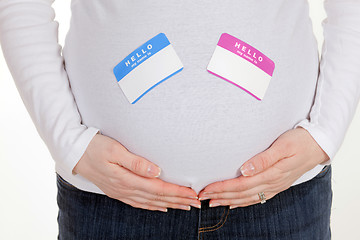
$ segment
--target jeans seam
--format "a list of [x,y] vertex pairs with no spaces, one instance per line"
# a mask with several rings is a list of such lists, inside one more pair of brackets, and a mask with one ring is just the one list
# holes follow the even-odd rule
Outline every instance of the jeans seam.
[[203,232],[202,233],[213,231],[215,231],[221,228],[225,223],[229,214],[229,207],[228,210],[224,220],[222,224],[216,228],[215,229],[203,230],[199,230],[199,233]]
[[223,218],[224,218],[225,212],[226,209],[224,207],[224,211],[221,217],[219,222],[216,224],[212,226],[204,227],[199,228],[199,230],[203,230],[216,227],[218,225],[222,222]]

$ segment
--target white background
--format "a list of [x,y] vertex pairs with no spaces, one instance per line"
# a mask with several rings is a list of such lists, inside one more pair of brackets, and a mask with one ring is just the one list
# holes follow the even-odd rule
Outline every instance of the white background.
[[[0,51],[0,165],[0,239],[34,239],[38,240],[45,239],[57,239],[57,217],[56,188],[54,163],[45,145],[40,138],[20,98],[2,55]],[[357,218],[360,214],[360,200],[359,185],[358,170],[360,166],[360,155],[358,151],[360,130],[360,112],[359,108],[349,129],[344,142],[333,163],[333,201],[331,221],[332,235],[334,240],[351,239],[360,239],[360,232]],[[59,32],[59,41],[62,46],[69,25],[70,13],[70,0],[57,0],[53,6],[57,14],[56,19],[60,23]],[[322,0],[310,0],[311,14],[314,25],[314,31],[321,48],[322,38],[322,31],[321,22],[325,17]]]

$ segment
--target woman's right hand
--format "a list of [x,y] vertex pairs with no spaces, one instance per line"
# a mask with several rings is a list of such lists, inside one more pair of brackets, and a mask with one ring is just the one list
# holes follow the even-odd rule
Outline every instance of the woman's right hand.
[[122,145],[117,141],[109,137],[100,134],[96,134],[89,144],[84,154],[72,171],[81,175],[96,185],[109,197],[119,200],[136,208],[141,208],[151,210],[167,211],[167,208],[173,208],[186,210],[190,210],[190,206],[192,206],[200,208],[201,204],[197,197],[196,192],[191,188],[166,182],[158,178],[161,171],[156,165],[144,158],[130,152]]

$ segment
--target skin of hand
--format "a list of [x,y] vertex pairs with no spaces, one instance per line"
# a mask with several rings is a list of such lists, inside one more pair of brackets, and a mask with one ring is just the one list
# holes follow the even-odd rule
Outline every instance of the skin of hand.
[[264,192],[267,200],[270,199],[280,192],[287,189],[301,176],[306,172],[310,170],[320,163],[325,163],[329,158],[305,128],[298,127],[290,130],[284,133],[266,150],[256,155],[243,164],[240,169],[242,175],[236,178],[217,182],[207,185],[199,194],[199,200],[211,199],[209,205],[212,207],[230,205],[230,209],[238,207],[244,207],[255,204],[260,203],[260,199],[257,193]]
[[146,159],[130,152],[122,145],[117,141],[109,137],[100,134],[96,134],[89,144],[84,154],[72,171],[79,174],[89,180],[97,186],[109,197],[119,200],[136,208],[162,211],[167,212],[167,208],[173,208],[186,210],[190,210],[190,206],[200,208],[201,203],[198,199],[196,192],[190,188],[166,182],[158,178],[161,172],[160,168]]

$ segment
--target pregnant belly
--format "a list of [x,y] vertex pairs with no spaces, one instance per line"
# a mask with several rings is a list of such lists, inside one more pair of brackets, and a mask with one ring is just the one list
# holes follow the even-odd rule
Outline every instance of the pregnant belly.
[[[150,91],[140,100],[134,104],[130,104],[122,92],[115,79],[110,73],[103,74],[101,70],[85,74],[80,71],[70,71],[70,77],[72,88],[84,125],[100,128],[103,134],[111,137],[117,140],[133,153],[148,159],[162,168],[161,179],[170,182],[191,187],[198,192],[208,184],[217,181],[237,177],[239,169],[243,163],[256,154],[268,148],[277,137],[303,119],[307,117],[311,107],[315,90],[317,73],[316,62],[314,57],[313,66],[308,66],[309,71],[290,74],[294,69],[288,66],[288,72],[275,74],[263,100],[259,101],[239,88],[204,71],[202,74],[195,74],[192,70],[185,67],[182,72],[163,82]],[[280,69],[282,64],[277,64]]]
[[[115,23],[111,26],[94,21],[93,28],[85,28],[73,21],[64,49],[64,56],[71,86],[84,125],[98,127],[102,133],[117,140],[133,153],[148,159],[162,168],[161,180],[191,187],[197,192],[212,182],[233,178],[239,175],[238,170],[245,161],[269,147],[278,136],[308,116],[313,100],[318,70],[317,47],[312,35],[310,23],[304,27],[301,21],[292,20],[292,24],[300,24],[295,32],[286,31],[290,26],[274,22],[279,21],[283,22],[282,18],[271,19],[273,23],[266,26],[249,20],[246,16],[235,24],[226,21],[218,15],[215,22],[213,15],[206,18],[200,18],[197,24],[190,24],[192,16],[180,15],[176,12],[169,14],[169,22],[143,12],[132,25],[112,19],[103,23]],[[164,32],[172,43],[184,66],[183,71],[158,85],[133,105],[129,103],[117,83],[112,71],[113,67],[136,48],[160,32]],[[275,72],[263,100],[259,101],[235,86],[207,72],[206,68],[220,35],[224,32],[237,36],[260,49],[275,62]],[[239,18],[243,16],[230,8],[223,8],[224,13],[230,13]],[[143,25],[151,18],[151,28]],[[174,23],[190,21],[188,25],[178,25]],[[83,13],[74,8],[74,15]],[[205,30],[199,31],[199,26]],[[82,17],[89,18],[90,14]]]
[[190,187],[198,192],[207,185],[213,182],[233,178],[239,175],[238,170],[244,162],[256,154],[264,150],[281,134],[292,127],[306,116],[310,108],[314,87],[310,87],[300,95],[290,90],[279,97],[275,89],[270,89],[266,99],[259,101],[228,82],[211,77],[199,79],[194,79],[189,74],[188,78],[180,75],[162,83],[152,90],[140,101],[135,104],[130,104],[122,94],[120,89],[116,84],[114,89],[106,91],[96,91],[91,88],[78,89],[76,96],[80,112],[85,125],[100,128],[103,134],[111,137],[117,140],[131,152],[141,156],[153,162],[163,169],[160,178],[166,181]]

